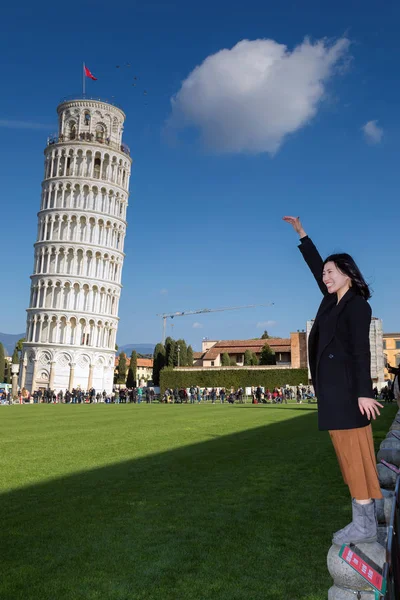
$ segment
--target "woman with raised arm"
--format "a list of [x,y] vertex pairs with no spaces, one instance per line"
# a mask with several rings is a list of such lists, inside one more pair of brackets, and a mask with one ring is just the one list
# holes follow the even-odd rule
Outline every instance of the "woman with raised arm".
[[333,443],[344,480],[352,496],[352,522],[333,536],[333,543],[340,545],[349,543],[374,542],[377,538],[377,526],[374,500],[382,498],[376,466],[372,432],[370,421],[376,418],[382,405],[374,399],[370,370],[370,346],[369,337],[371,318],[371,310],[368,300],[371,294],[369,288],[355,262],[349,254],[333,254],[323,261],[317,249],[302,227],[299,217],[286,216],[282,219],[291,225],[301,238],[299,248],[323,295],[322,301],[309,336],[308,346],[309,362],[312,379],[318,401],[318,424],[320,430],[328,430]]

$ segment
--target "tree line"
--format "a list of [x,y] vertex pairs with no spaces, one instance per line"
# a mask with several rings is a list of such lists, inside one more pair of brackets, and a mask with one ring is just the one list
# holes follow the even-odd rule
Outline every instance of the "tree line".
[[127,356],[123,351],[119,355],[119,362],[116,371],[114,379],[114,383],[122,385],[126,385],[130,389],[135,388],[137,384],[137,366],[138,354],[134,349],[131,354],[129,368],[127,364]]
[[185,340],[181,339],[175,340],[169,336],[165,339],[165,344],[159,343],[156,345],[153,356],[153,379],[154,385],[160,385],[160,375],[161,371],[164,367],[193,366],[193,350],[191,345],[187,345]]
[[[160,373],[164,367],[172,368],[178,366],[193,366],[193,350],[191,346],[187,346],[185,340],[173,340],[170,336],[165,340],[165,345],[160,343],[156,345],[153,358],[154,362],[153,367],[153,379],[154,385],[160,385]],[[264,343],[259,359],[255,353],[247,349],[244,354],[244,366],[267,365],[276,365],[276,359],[275,354],[267,342]],[[237,366],[236,360],[226,352],[221,355],[221,366]],[[269,339],[268,333],[265,330],[261,339]]]
[[[166,367],[189,367],[193,366],[193,348],[183,339],[174,340],[171,336],[166,338],[165,343],[158,343],[155,347],[153,355],[153,383],[156,387],[160,385],[160,372]],[[119,362],[114,379],[114,383],[127,386],[129,388],[134,388],[137,384],[137,359],[143,357],[134,350],[131,355],[129,367],[128,367],[126,354],[122,351],[119,355]],[[275,353],[265,340],[259,359],[255,353],[248,349],[245,350],[244,357],[244,366],[269,365],[276,365],[276,360]],[[226,352],[221,355],[221,366],[228,366],[237,367],[236,360]],[[260,339],[266,340],[270,338],[269,333],[265,330]]]

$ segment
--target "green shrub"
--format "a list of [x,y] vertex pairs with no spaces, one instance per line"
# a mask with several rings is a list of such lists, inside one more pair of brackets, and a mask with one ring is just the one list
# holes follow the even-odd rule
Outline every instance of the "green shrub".
[[187,349],[187,366],[193,366],[193,360],[194,362],[193,354],[193,350],[190,344]]
[[128,377],[127,375],[126,385],[128,388],[132,388],[136,387],[137,373],[137,353],[134,349],[131,354],[130,363],[128,371]]
[[164,368],[166,359],[166,353],[164,345],[159,342],[154,349],[153,360],[153,379],[154,385],[159,385],[160,377],[160,371]]
[[221,357],[221,366],[230,366],[231,364],[230,358],[228,353],[226,352],[224,352]]
[[250,366],[253,364],[252,361],[253,360],[252,355],[253,353],[248,349],[246,349],[244,355],[244,366]]
[[261,352],[259,364],[262,365],[274,365],[276,364],[276,360],[275,353],[266,342],[263,347]]
[[259,385],[271,389],[285,385],[297,385],[300,383],[307,384],[308,380],[308,373],[307,369],[257,369],[258,370],[245,369],[236,367],[234,369],[194,371],[190,370],[180,371],[173,370],[172,368],[164,368],[160,374],[160,385],[162,394],[166,388],[185,388],[194,385],[201,387],[221,387],[230,388],[247,387]]
[[125,385],[127,376],[127,367],[126,354],[122,351],[119,356],[118,373],[117,380],[117,384],[120,384]]

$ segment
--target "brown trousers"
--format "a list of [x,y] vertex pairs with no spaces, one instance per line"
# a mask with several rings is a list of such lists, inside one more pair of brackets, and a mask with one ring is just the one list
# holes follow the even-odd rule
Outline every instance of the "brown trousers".
[[358,500],[365,500],[371,498],[377,499],[382,498],[382,495],[378,478],[371,425],[360,428],[344,430],[330,430],[329,432],[338,460],[344,481],[348,486],[352,497]]

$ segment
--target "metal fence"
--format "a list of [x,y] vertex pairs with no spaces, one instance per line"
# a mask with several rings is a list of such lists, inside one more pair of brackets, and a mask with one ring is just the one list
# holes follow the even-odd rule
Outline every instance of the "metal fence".
[[386,562],[383,571],[383,576],[387,582],[387,590],[383,600],[400,600],[400,474],[397,478],[390,522],[388,530],[388,536],[386,550]]

